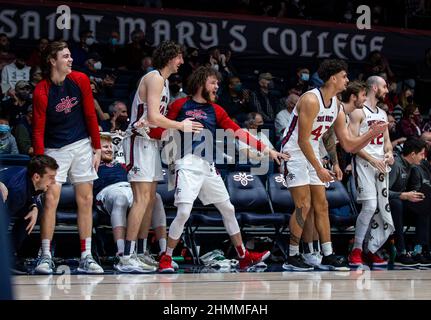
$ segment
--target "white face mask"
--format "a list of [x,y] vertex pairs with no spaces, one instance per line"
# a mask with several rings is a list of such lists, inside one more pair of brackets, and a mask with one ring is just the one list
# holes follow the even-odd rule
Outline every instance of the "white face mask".
[[94,64],[93,66],[95,70],[101,70],[102,68],[102,62],[99,61],[95,63]]
[[90,37],[86,38],[86,42],[85,40],[86,45],[90,46],[94,44],[95,43],[95,39],[93,37]]

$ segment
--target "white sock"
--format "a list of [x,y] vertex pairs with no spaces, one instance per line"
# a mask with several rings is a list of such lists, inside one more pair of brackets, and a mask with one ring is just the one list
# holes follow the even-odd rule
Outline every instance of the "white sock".
[[117,254],[119,255],[124,253],[124,239],[119,239],[116,241],[117,247]]
[[51,241],[48,239],[42,239],[41,243],[42,247],[42,256],[46,255],[47,256],[51,257],[51,253],[50,249]]
[[313,242],[308,242],[310,243],[306,243],[308,244],[309,252],[309,253],[313,253],[314,251],[314,249]]
[[85,258],[87,255],[91,255],[91,237],[88,238],[82,239],[81,240],[81,259]]
[[175,248],[171,248],[167,247],[166,251],[166,255],[171,256],[172,257],[174,249]]
[[146,238],[144,239],[143,240],[143,253],[144,251],[144,254],[147,249],[147,238]]
[[294,256],[298,254],[299,254],[299,246],[297,245],[289,245],[289,256]]
[[332,254],[333,253],[332,242],[325,242],[327,243],[322,243],[322,248],[323,254],[324,256],[328,256]]
[[166,249],[167,243],[166,238],[162,238],[158,240],[160,249],[160,253],[162,253],[166,251]]

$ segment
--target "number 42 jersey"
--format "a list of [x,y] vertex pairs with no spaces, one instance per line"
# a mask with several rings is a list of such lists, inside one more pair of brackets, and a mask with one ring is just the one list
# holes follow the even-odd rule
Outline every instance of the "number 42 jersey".
[[[329,105],[325,106],[323,97],[321,92],[318,88],[305,92],[300,99],[306,94],[314,94],[319,102],[319,111],[313,122],[310,138],[310,143],[318,160],[320,159],[319,144],[323,135],[332,125],[335,121],[338,113],[338,105],[336,96],[332,97]],[[281,151],[290,153],[294,152],[301,151],[298,142],[298,134],[299,124],[298,119],[297,104],[294,109],[290,118],[289,123],[284,132],[281,147]],[[307,107],[306,105],[302,105],[302,108]]]

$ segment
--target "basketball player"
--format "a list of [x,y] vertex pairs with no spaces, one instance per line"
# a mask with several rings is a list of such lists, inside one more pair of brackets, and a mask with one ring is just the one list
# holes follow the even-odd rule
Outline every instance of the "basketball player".
[[54,264],[52,260],[50,248],[55,226],[56,211],[60,195],[61,186],[68,178],[75,188],[76,200],[78,208],[78,226],[81,243],[81,257],[78,271],[85,273],[104,273],[103,269],[96,263],[91,254],[92,214],[93,195],[92,188],[92,183],[97,177],[97,171],[100,161],[101,150],[98,125],[89,78],[83,73],[72,71],[72,58],[66,42],[56,41],[49,44],[44,53],[42,61],[45,78],[37,84],[33,96],[33,146],[35,155],[47,154],[56,160],[59,166],[56,177],[56,184],[50,186],[45,197],[44,212],[41,218],[42,255],[35,269],[36,273],[49,274],[53,272]]
[[[114,157],[112,140],[111,135],[101,134],[101,145],[102,151],[101,158],[101,162],[98,173],[99,177],[94,184],[94,193],[96,197],[96,203],[99,209],[109,214],[111,218],[111,222],[114,240],[117,246],[117,256],[123,255],[124,249],[124,242],[126,231],[127,212],[133,203],[133,193],[130,184],[127,179],[127,172],[124,165],[114,161]],[[117,271],[126,273],[131,272],[135,272],[140,273],[156,271],[159,264],[150,255],[145,252],[146,247],[144,243],[140,244],[138,241],[137,259],[131,261],[140,263],[124,265],[118,264],[113,266]],[[159,241],[159,245],[162,252],[166,251],[166,217],[161,196],[156,193],[156,198],[153,212],[149,217],[149,226],[146,227],[147,233],[152,223],[153,228]],[[142,224],[146,223],[143,220]]]
[[183,64],[182,47],[171,41],[164,41],[156,48],[153,54],[153,65],[155,69],[147,74],[141,79],[133,101],[130,124],[126,132],[127,135],[123,141],[123,147],[128,173],[128,178],[133,190],[133,204],[130,210],[127,222],[127,232],[124,251],[124,255],[120,257],[119,266],[123,267],[137,263],[131,255],[134,251],[136,242],[143,217],[152,212],[156,191],[157,182],[163,180],[158,139],[154,139],[154,132],[157,127],[178,129],[182,131],[199,132],[203,126],[199,123],[185,119],[182,123],[165,118],[169,100],[169,90],[168,77],[172,74],[178,72],[178,68]]
[[[321,262],[322,256],[320,251],[319,236],[315,227],[313,207],[311,209],[305,222],[302,239],[305,244],[303,257],[305,262],[310,265],[319,268]],[[357,109],[361,109],[366,99],[366,83],[359,81],[348,82],[347,88],[341,94],[340,112],[339,117],[345,117],[346,129],[348,126],[350,113]],[[334,131],[330,129],[322,137],[325,148],[327,151],[333,166],[333,170],[336,174],[336,178],[338,181],[342,180],[343,173],[339,167],[335,140],[333,136]]]
[[[386,175],[386,167],[393,164],[394,160],[392,152],[392,145],[389,136],[388,130],[385,131],[374,139],[364,148],[357,153],[353,160],[355,173],[357,184],[357,201],[362,203],[361,211],[356,221],[355,236],[355,240],[352,252],[349,256],[349,264],[352,266],[358,266],[363,264],[362,253],[363,243],[371,220],[377,208],[378,204],[377,197],[378,189],[376,185],[378,173],[382,173]],[[383,100],[388,91],[387,85],[385,80],[378,76],[372,76],[367,79],[368,89],[367,98],[363,109],[354,110],[350,115],[350,130],[353,135],[358,135],[367,131],[371,123],[382,121],[387,121],[387,116],[385,111],[377,107],[377,103]],[[367,257],[374,266],[382,266],[388,263],[376,254],[369,252]]]
[[184,226],[190,215],[194,201],[198,196],[204,205],[213,204],[222,214],[224,224],[238,255],[241,269],[245,269],[250,266],[260,262],[269,257],[269,250],[262,253],[249,252],[245,249],[242,239],[239,226],[235,216],[235,209],[231,203],[224,183],[220,175],[215,171],[213,154],[208,154],[209,148],[204,148],[206,155],[202,155],[202,146],[209,142],[215,142],[216,128],[232,129],[240,140],[278,161],[278,158],[288,159],[288,157],[270,149],[254,138],[232,121],[222,107],[214,103],[220,77],[219,73],[210,67],[199,67],[189,78],[189,97],[178,99],[170,107],[167,118],[181,120],[191,117],[200,122],[206,130],[199,140],[194,136],[191,146],[182,148],[180,159],[175,161],[176,181],[175,204],[177,208],[177,214],[169,229],[168,241],[166,253],[162,255],[159,264],[159,272],[175,272],[172,264],[172,254],[183,232]]
[[324,81],[324,85],[319,89],[314,89],[303,94],[294,109],[289,125],[285,131],[285,135],[282,141],[282,151],[288,152],[291,157],[289,161],[284,163],[285,167],[286,182],[294,200],[296,209],[290,220],[290,236],[289,257],[283,267],[288,270],[298,270],[303,271],[312,270],[313,267],[305,263],[299,252],[299,243],[303,230],[305,221],[312,206],[313,207],[316,227],[320,237],[323,254],[320,268],[330,270],[349,270],[344,264],[333,252],[330,234],[329,216],[324,184],[334,179],[334,174],[323,167],[320,161],[319,143],[324,133],[333,125],[335,133],[344,149],[349,152],[354,152],[359,150],[386,128],[387,124],[377,123],[366,133],[356,138],[350,136],[345,124],[345,116],[340,110],[336,95],[346,89],[348,81],[347,74],[347,66],[345,62],[340,60],[324,60],[320,66],[318,72],[320,78]]

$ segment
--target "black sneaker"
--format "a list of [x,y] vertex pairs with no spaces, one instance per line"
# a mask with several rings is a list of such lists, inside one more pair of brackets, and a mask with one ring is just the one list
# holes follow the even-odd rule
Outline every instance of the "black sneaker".
[[409,267],[414,267],[419,266],[419,263],[412,258],[410,254],[402,254],[396,256],[394,262],[394,266]]
[[412,259],[418,263],[419,263],[419,266],[426,267],[431,267],[431,257],[425,254],[415,254],[411,256]]
[[336,256],[333,252],[332,254],[327,256],[323,256],[321,264],[319,268],[323,270],[338,271],[350,271],[350,269],[347,264],[345,259],[341,257]]
[[305,262],[302,256],[303,255],[298,254],[297,255],[288,257],[286,262],[284,263],[282,267],[284,270],[293,271],[310,271],[314,270],[314,267],[306,263]]

